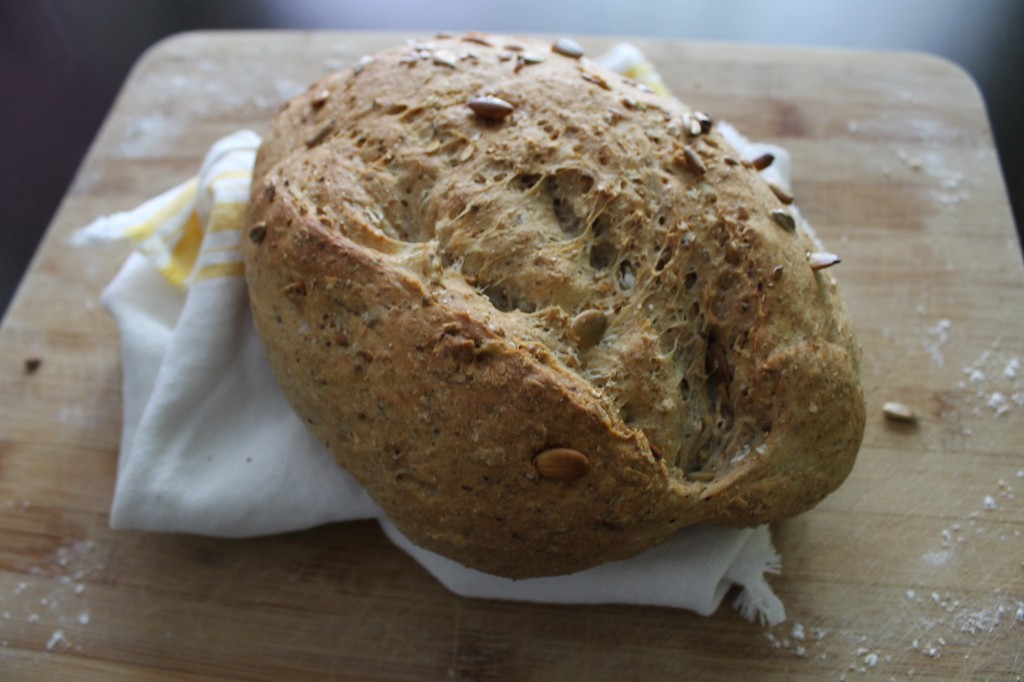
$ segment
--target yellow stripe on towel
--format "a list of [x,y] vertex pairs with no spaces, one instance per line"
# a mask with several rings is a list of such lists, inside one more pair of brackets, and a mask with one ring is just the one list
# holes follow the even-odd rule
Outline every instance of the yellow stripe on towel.
[[195,266],[203,240],[204,233],[198,216],[194,211],[190,216],[185,226],[183,235],[176,245],[167,264],[160,268],[160,272],[176,287],[182,288]]
[[234,262],[216,263],[204,267],[199,270],[193,281],[196,282],[217,278],[232,277],[239,277],[244,276],[244,264],[238,260]]
[[211,233],[232,230],[237,230],[241,228],[247,209],[247,204],[239,202],[219,202],[214,205],[212,209],[207,227],[207,232]]
[[194,203],[196,197],[198,185],[198,178],[192,178],[182,189],[180,193],[157,211],[142,222],[126,228],[124,234],[133,241],[140,242],[150,237],[172,218],[176,215],[188,209],[190,205]]

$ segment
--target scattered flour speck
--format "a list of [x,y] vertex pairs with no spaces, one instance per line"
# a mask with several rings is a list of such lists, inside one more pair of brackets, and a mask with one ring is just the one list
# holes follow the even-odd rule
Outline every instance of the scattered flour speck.
[[57,629],[52,634],[45,647],[47,651],[52,651],[60,644],[66,644],[67,642],[63,629]]

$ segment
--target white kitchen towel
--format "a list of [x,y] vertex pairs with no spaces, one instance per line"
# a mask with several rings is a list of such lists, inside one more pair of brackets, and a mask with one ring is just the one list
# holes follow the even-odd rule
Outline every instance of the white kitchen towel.
[[[234,537],[280,533],[338,521],[378,518],[387,536],[454,593],[469,597],[577,604],[608,603],[657,605],[684,608],[706,615],[715,611],[730,588],[739,587],[735,605],[745,617],[774,625],[785,620],[785,610],[764,577],[781,569],[767,527],[741,530],[704,526],[685,528],[667,542],[636,557],[564,576],[513,581],[472,570],[412,544],[394,528],[357,482],[348,475],[296,417],[274,381],[250,318],[241,254],[240,233],[259,136],[245,130],[220,140],[209,150],[198,176],[128,212],[101,218],[74,235],[76,244],[101,244],[127,237],[136,248],[101,298],[118,325],[123,359],[124,424],[111,519],[112,527]],[[748,159],[768,148],[750,145],[725,125],[723,131]],[[785,160],[785,151],[774,147],[770,151]]]

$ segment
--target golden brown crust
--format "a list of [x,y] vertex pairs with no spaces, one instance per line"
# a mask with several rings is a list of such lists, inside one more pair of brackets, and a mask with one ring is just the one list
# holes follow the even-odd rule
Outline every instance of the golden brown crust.
[[[697,521],[753,526],[805,511],[838,486],[851,469],[865,423],[857,351],[850,323],[829,274],[811,271],[806,255],[816,248],[804,230],[786,231],[770,214],[786,206],[716,131],[690,134],[687,107],[652,94],[587,60],[552,51],[549,45],[492,35],[395,48],[319,82],[280,111],[256,160],[246,266],[254,317],[275,375],[294,408],[412,541],[475,568],[512,578],[565,573],[636,554]],[[468,103],[483,96],[500,98],[514,109],[508,116],[501,105]]]

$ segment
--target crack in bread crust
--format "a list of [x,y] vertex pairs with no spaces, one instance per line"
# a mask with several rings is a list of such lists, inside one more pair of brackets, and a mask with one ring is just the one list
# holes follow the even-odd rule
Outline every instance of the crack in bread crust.
[[[279,111],[257,158],[249,223],[261,225],[261,239],[246,242],[246,270],[256,325],[279,383],[296,410],[412,541],[478,569],[512,578],[565,573],[638,553],[693,522],[757,525],[805,511],[838,486],[851,469],[865,426],[858,353],[850,322],[830,275],[810,269],[806,253],[817,249],[805,232],[783,230],[771,213],[785,207],[774,191],[713,129],[694,136],[683,122],[693,112],[597,66],[525,40],[488,36],[491,47],[454,38],[393,49],[320,81]],[[569,448],[587,459],[579,478],[552,481],[539,475],[532,457],[551,448]],[[482,118],[466,105],[480,95],[499,97],[514,108],[504,119]],[[506,58],[511,43],[544,60],[524,62]]]

